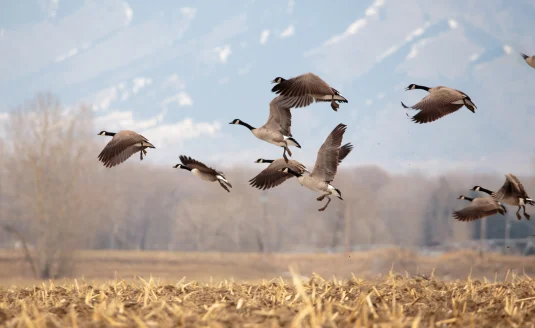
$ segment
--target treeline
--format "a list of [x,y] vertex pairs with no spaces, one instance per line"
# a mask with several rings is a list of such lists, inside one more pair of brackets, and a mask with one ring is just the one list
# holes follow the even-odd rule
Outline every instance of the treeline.
[[[92,111],[87,107],[65,110],[53,95],[40,95],[11,113],[3,129],[0,150],[0,246],[25,248],[36,276],[51,277],[68,274],[73,249],[148,249],[188,251],[277,252],[339,247],[347,242],[352,245],[390,244],[416,246],[435,245],[479,238],[479,222],[463,223],[452,219],[451,210],[468,205],[466,201],[455,199],[461,194],[468,196],[477,195],[468,189],[477,184],[496,189],[503,183],[503,175],[468,175],[461,172],[448,174],[438,178],[429,178],[421,174],[394,175],[374,166],[350,168],[342,166],[334,183],[343,192],[344,202],[334,198],[326,212],[316,211],[321,205],[316,199],[317,195],[304,189],[294,178],[276,189],[261,191],[250,187],[247,181],[267,165],[259,163],[256,169],[237,167],[224,172],[234,187],[229,195],[216,184],[205,183],[190,175],[175,171],[169,165],[153,166],[134,157],[114,169],[106,169],[96,160],[102,146],[97,144],[96,133],[105,128],[93,126]],[[517,221],[514,215],[515,209],[510,207],[511,238],[522,238],[534,234],[531,221]],[[502,216],[487,219],[487,238],[504,238],[505,222]],[[535,193],[534,177],[521,177],[527,190]],[[358,150],[358,139],[354,143]]]

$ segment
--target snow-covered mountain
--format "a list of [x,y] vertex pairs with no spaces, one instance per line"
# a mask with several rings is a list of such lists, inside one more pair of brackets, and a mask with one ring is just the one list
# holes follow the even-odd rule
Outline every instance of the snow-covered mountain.
[[[246,0],[229,3],[210,1],[96,1],[22,0],[1,4],[0,18],[0,119],[5,119],[7,112],[39,91],[53,91],[67,105],[91,103],[97,116],[95,131],[127,128],[139,131],[159,147],[146,160],[165,165],[175,162],[179,154],[195,156],[207,162],[220,162],[219,167],[237,164],[251,165],[256,158],[279,158],[283,151],[253,138],[245,128],[227,124],[237,117],[255,126],[264,124],[268,115],[268,103],[273,97],[270,81],[277,76],[289,77],[310,71],[316,72],[349,99],[335,114],[327,103],[293,111],[293,134],[304,148],[294,151],[294,157],[312,166],[317,151],[327,134],[341,121],[349,126],[345,139],[357,147],[343,165],[376,164],[395,171],[419,169],[432,173],[452,169],[474,169],[501,172],[532,173],[535,102],[531,90],[535,84],[535,70],[526,65],[517,52],[535,54],[535,1],[507,1],[503,0],[439,1],[408,0],[340,1],[328,6],[325,1],[274,0],[269,2]],[[403,91],[411,83],[450,86],[467,92],[478,107],[475,115],[464,108],[431,124],[417,125],[408,120],[400,103],[413,104],[426,95],[423,91]]]

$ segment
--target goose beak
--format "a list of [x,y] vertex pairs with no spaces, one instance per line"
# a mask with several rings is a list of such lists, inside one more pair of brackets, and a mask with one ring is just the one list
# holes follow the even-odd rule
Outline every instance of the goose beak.
[[403,90],[408,91],[411,89],[408,87],[407,87]]
[[271,83],[276,83],[276,81],[274,80],[272,80]]

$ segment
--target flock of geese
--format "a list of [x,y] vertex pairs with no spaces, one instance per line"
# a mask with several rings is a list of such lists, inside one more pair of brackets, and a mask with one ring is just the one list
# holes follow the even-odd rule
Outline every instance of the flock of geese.
[[[347,99],[318,76],[312,73],[307,73],[288,79],[277,77],[271,82],[276,84],[271,90],[277,95],[269,104],[269,116],[266,123],[260,127],[254,127],[240,119],[235,119],[228,124],[245,126],[257,138],[271,144],[283,148],[282,158],[272,160],[260,158],[254,163],[270,163],[267,167],[249,181],[251,186],[263,190],[273,188],[295,176],[301,185],[320,194],[317,200],[322,201],[327,198],[325,205],[317,210],[324,211],[331,201],[331,195],[343,200],[341,191],[331,184],[336,175],[338,167],[346,156],[352,151],[353,147],[351,143],[342,144],[343,136],[347,128],[346,124],[339,123],[327,137],[317,153],[316,161],[311,172],[303,164],[295,160],[289,160],[287,156],[293,156],[290,147],[302,148],[291,132],[291,108],[300,108],[308,106],[315,102],[330,102],[332,110],[337,111],[341,103],[348,103]],[[512,174],[506,174],[506,181],[496,193],[480,186],[474,186],[471,190],[487,193],[488,197],[471,198],[463,196],[458,197],[471,202],[469,206],[457,211],[453,211],[453,217],[460,221],[471,221],[497,214],[504,215],[507,211],[503,203],[518,207],[517,218],[521,219],[520,210],[523,209],[525,218],[529,220],[530,216],[526,213],[525,204],[535,206],[534,201],[529,197],[519,179]],[[477,107],[467,94],[459,90],[443,86],[428,87],[411,83],[405,90],[426,90],[429,94],[413,106],[407,106],[401,101],[403,107],[420,111],[410,118],[416,123],[430,123],[455,112],[464,106],[474,113]],[[147,138],[133,131],[123,130],[116,133],[101,131],[99,135],[113,137],[97,157],[106,167],[111,168],[124,162],[135,153],[140,152],[140,161],[147,153],[146,149],[155,147]],[[180,163],[172,167],[189,171],[203,181],[216,182],[229,193],[232,186],[223,173],[189,156],[179,155]],[[530,57],[521,54],[528,65],[535,68],[535,56]]]

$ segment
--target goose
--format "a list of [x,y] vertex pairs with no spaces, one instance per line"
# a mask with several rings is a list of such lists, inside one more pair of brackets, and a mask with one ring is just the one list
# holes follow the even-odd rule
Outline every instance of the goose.
[[307,73],[289,79],[285,79],[281,77],[277,77],[271,82],[276,84],[271,91],[284,96],[283,105],[292,108],[296,108],[309,106],[313,102],[331,102],[331,107],[336,112],[340,105],[335,102],[344,103],[348,103],[348,100],[342,96],[340,94],[337,90],[333,88],[318,76],[312,73]]
[[340,199],[343,200],[340,190],[331,185],[337,172],[337,169],[343,158],[352,150],[353,146],[350,144],[345,145],[344,148],[340,147],[342,139],[347,127],[345,124],[338,124],[326,139],[322,146],[319,149],[314,167],[311,173],[306,175],[297,172],[288,166],[286,166],[280,170],[285,173],[290,173],[297,177],[300,184],[311,190],[323,194],[316,200],[321,201],[326,197],[329,201],[318,211],[324,211],[331,201],[330,195],[334,195]]
[[463,199],[471,202],[471,204],[464,208],[458,211],[453,211],[453,218],[457,220],[465,222],[468,221],[472,221],[486,217],[494,215],[498,213],[504,215],[507,211],[505,207],[500,203],[491,197],[486,197],[470,198],[462,195],[457,198],[459,199]]
[[283,98],[280,96],[276,96],[270,103],[270,113],[267,122],[262,127],[256,128],[246,123],[239,119],[235,119],[228,124],[238,124],[246,127],[251,131],[253,135],[259,139],[284,148],[283,157],[286,162],[289,162],[285,152],[292,156],[289,146],[294,146],[298,148],[301,148],[300,144],[292,137],[291,130],[291,115],[290,108],[282,105],[279,101]]
[[410,119],[419,124],[432,122],[449,114],[453,113],[462,107],[465,106],[474,113],[477,108],[468,95],[461,91],[443,86],[439,86],[431,88],[424,86],[414,84],[410,84],[405,91],[419,89],[428,91],[430,93],[414,106],[406,106],[402,101],[401,103],[404,108],[409,108],[419,110],[421,111]]
[[230,193],[230,191],[227,187],[233,188],[222,172],[219,172],[210,167],[206,166],[205,164],[194,159],[180,154],[179,158],[182,164],[177,164],[172,168],[177,168],[184,169],[190,171],[193,175],[198,177],[203,180],[213,182],[218,181],[221,187]]
[[148,141],[148,139],[133,131],[127,130],[122,130],[116,133],[104,131],[102,131],[97,135],[105,136],[109,136],[113,137],[107,144],[98,156],[98,158],[104,165],[106,167],[110,168],[122,163],[138,151],[140,152],[140,160],[143,160],[143,154],[147,155],[146,148],[155,148],[155,146]]
[[475,186],[470,190],[478,191],[486,193],[490,195],[495,199],[504,203],[508,205],[515,206],[519,206],[516,215],[517,219],[520,220],[521,218],[520,211],[522,207],[523,209],[524,215],[527,220],[530,220],[530,215],[526,213],[525,204],[528,204],[534,206],[535,202],[528,195],[522,184],[518,178],[514,175],[509,173],[510,174],[505,174],[506,179],[504,183],[500,189],[496,193],[480,186]]
[[[291,159],[288,164],[285,164],[283,159],[272,160],[268,160],[260,158],[254,162],[257,163],[271,163],[268,167],[259,173],[259,174],[249,181],[251,186],[263,190],[272,188],[281,184],[295,175],[289,173],[285,173],[279,170],[287,166],[296,173],[302,174],[305,172],[310,173],[302,163]],[[354,146],[348,143],[341,147],[338,157],[338,164],[342,161],[352,149]]]
[[255,161],[255,163],[270,163],[270,165],[249,181],[250,185],[254,187],[259,189],[264,190],[275,187],[283,183],[288,179],[293,177],[293,175],[289,173],[284,173],[279,170],[287,166],[291,168],[294,171],[300,173],[309,172],[303,164],[295,160],[289,160],[286,164],[286,161],[282,158],[271,160],[260,158]]
[[526,62],[527,64],[533,68],[535,68],[535,56],[528,56],[522,53],[520,53],[520,54]]

